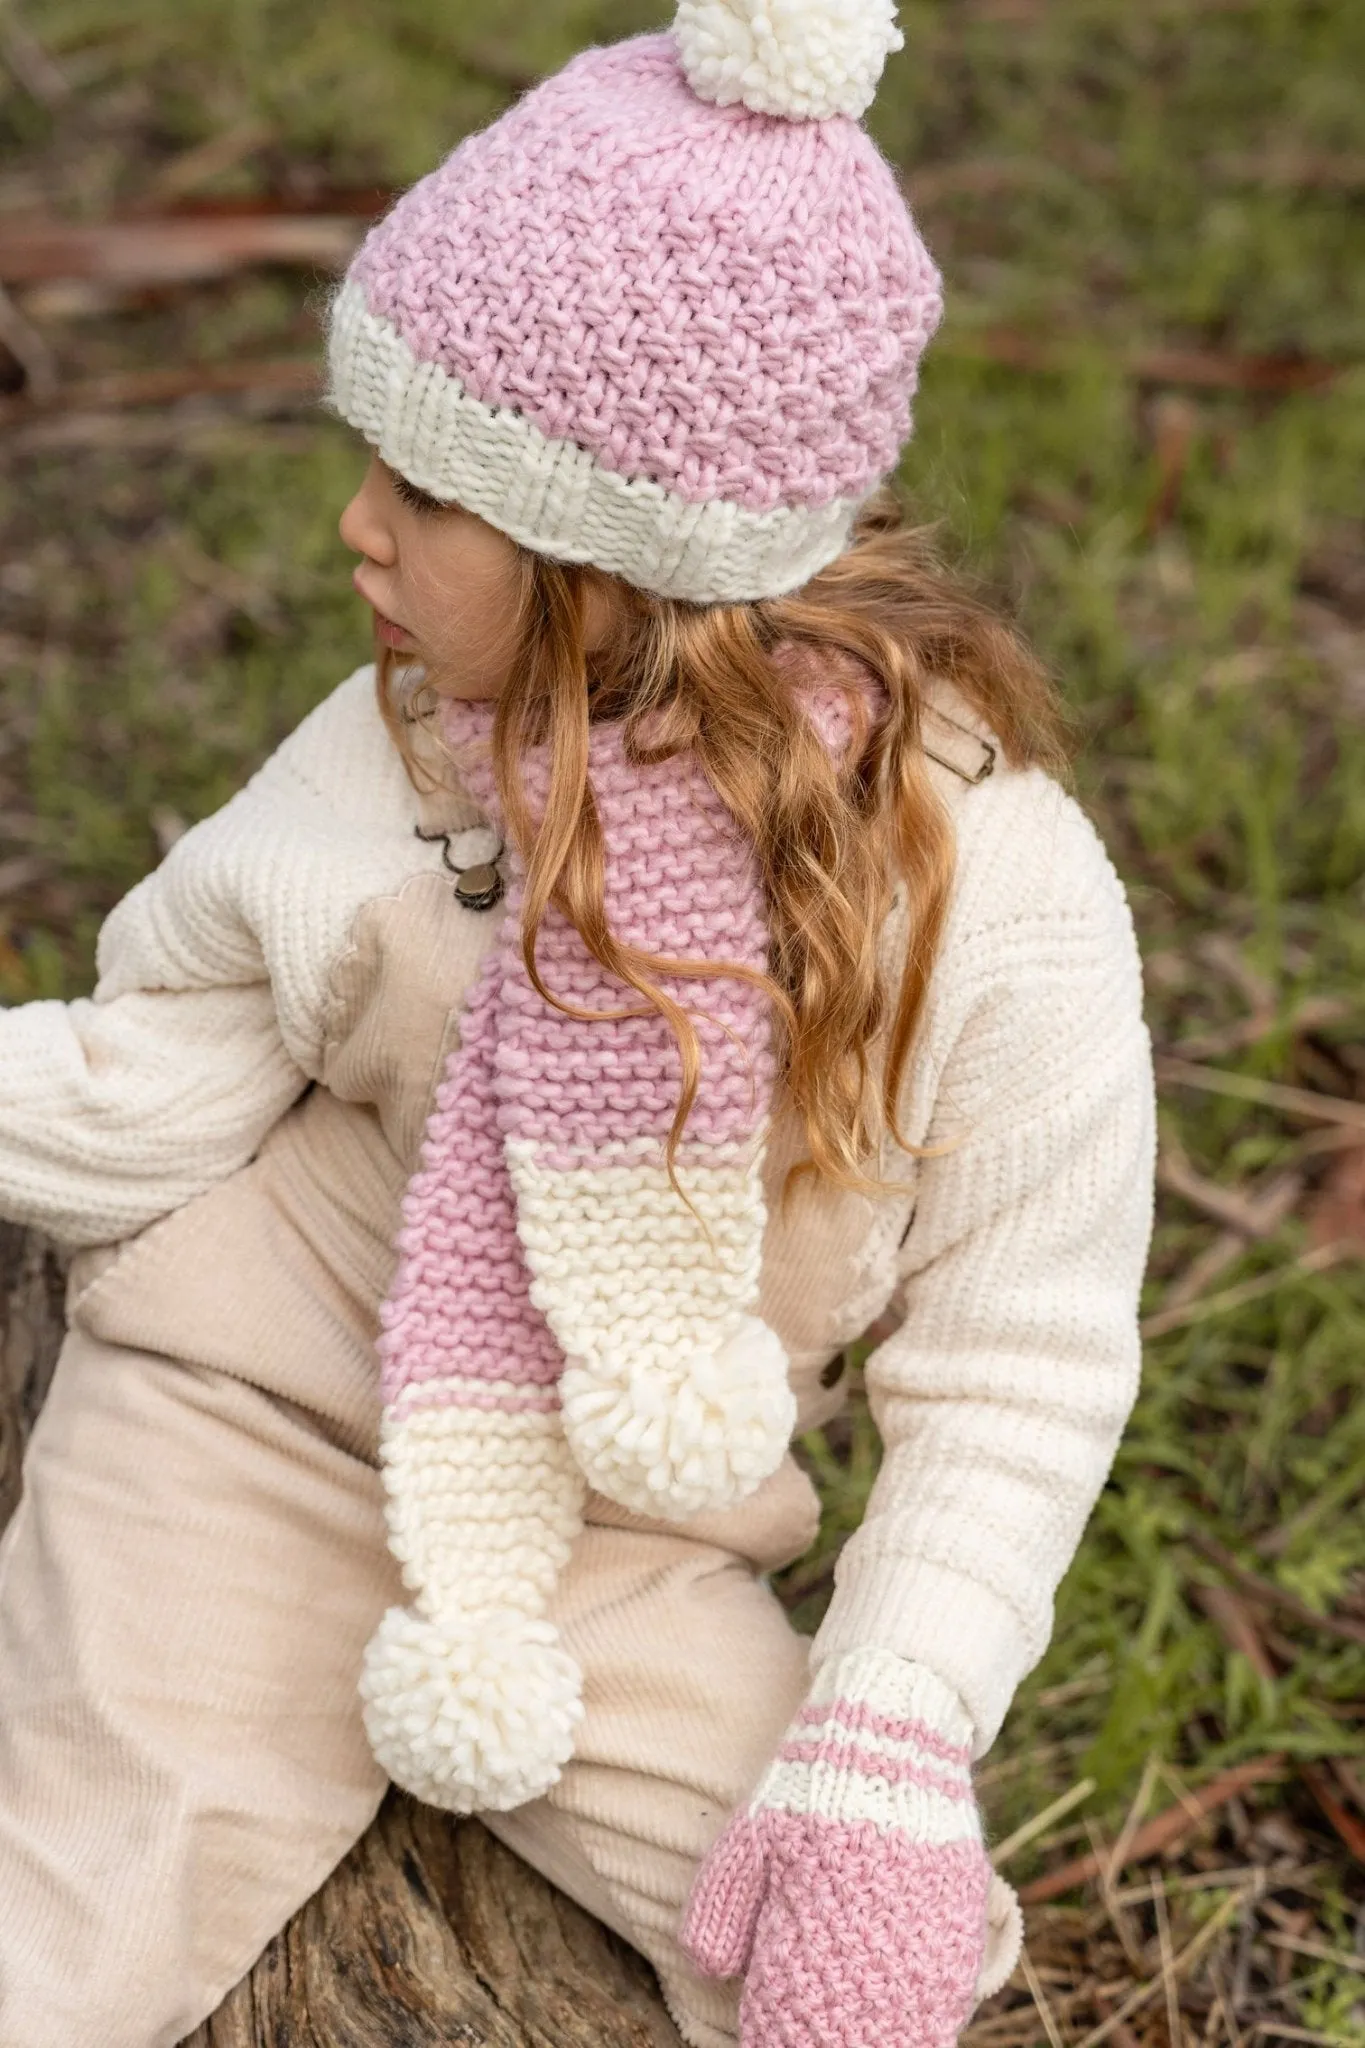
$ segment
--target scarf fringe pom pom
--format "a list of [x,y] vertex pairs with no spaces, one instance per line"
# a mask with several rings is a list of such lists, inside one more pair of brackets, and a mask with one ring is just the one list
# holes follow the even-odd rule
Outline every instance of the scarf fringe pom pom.
[[511,1610],[472,1615],[458,1610],[431,1618],[414,1608],[389,1608],[366,1651],[361,1686],[366,1731],[377,1759],[393,1780],[422,1801],[456,1813],[509,1810],[544,1794],[558,1779],[573,1750],[574,1732],[582,1716],[581,1674],[548,1621]]
[[571,1449],[589,1486],[633,1512],[675,1520],[735,1503],[751,1494],[782,1462],[796,1421],[795,1402],[787,1383],[787,1358],[779,1337],[757,1317],[745,1315],[732,1335],[716,1350],[650,1360],[607,1353],[570,1363],[560,1382],[564,1427]]

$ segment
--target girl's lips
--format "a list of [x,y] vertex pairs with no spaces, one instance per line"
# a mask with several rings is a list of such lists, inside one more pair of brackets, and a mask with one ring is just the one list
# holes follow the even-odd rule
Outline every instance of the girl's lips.
[[377,637],[386,645],[400,651],[414,651],[415,644],[405,630],[375,609],[374,614]]
[[405,629],[382,612],[364,589],[359,570],[353,572],[352,581],[357,594],[369,605],[374,615],[376,634],[383,643],[398,650],[411,652],[416,651],[415,643]]

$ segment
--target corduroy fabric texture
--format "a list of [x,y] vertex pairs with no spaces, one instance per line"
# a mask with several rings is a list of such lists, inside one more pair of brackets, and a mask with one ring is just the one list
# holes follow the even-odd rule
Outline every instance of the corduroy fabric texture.
[[[349,1447],[372,1423],[372,1391],[339,1375],[330,1389],[284,1335],[256,1351],[279,1393],[232,1374],[98,1341],[78,1326],[69,1337],[26,1461],[26,1494],[0,1544],[0,2048],[171,2048],[203,2020],[370,1822],[387,1784],[365,1738],[356,1684],[363,1646],[397,1589],[375,1466]],[[589,1683],[578,1752],[552,1796],[497,1820],[510,1844],[651,1957],[690,2048],[733,2048],[738,1987],[702,1981],[677,1946],[677,1922],[696,1866],[724,1813],[744,1796],[806,1684],[805,1646],[743,1555],[691,1537],[589,1527],[555,1595],[554,1620]],[[257,1273],[266,1308],[288,1304],[290,1259],[268,1244]],[[787,1555],[804,1541],[801,1508],[765,1534]],[[211,1245],[201,1245],[186,1284],[206,1285]]]
[[860,125],[843,114],[803,121],[701,98],[688,80],[673,35],[652,35],[582,54],[418,183],[365,240],[336,303],[331,332],[331,402],[412,483],[480,515],[530,549],[617,573],[643,588],[700,602],[757,600],[795,589],[843,550],[857,506],[892,468],[909,431],[920,358],[942,314],[941,284],[890,169]]

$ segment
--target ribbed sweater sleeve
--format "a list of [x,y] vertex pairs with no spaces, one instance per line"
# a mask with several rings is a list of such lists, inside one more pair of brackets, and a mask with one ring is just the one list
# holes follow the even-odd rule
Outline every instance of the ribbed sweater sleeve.
[[34,1003],[0,1014],[0,1214],[75,1247],[119,1240],[187,1201],[249,1160],[264,1134],[305,1085],[305,1078],[284,1050],[268,985],[261,983],[180,992],[133,991],[114,999]]
[[1074,804],[1038,779],[1019,777],[971,857],[947,950],[952,960],[920,1070],[935,1088],[915,1211],[899,1263],[905,1322],[868,1360],[867,1383],[885,1454],[863,1524],[841,1556],[832,1605],[812,1651],[816,1663],[865,1645],[890,1650],[937,1672],[961,1697],[973,1721],[977,1754],[992,1743],[1018,1681],[1039,1659],[1051,1633],[1054,1595],[1108,1471],[1136,1391],[1140,1358],[1136,1307],[1151,1225],[1155,1105],[1137,951],[1123,891],[1091,828]]
[[100,935],[94,996],[68,1004],[40,1002],[0,1012],[0,1214],[76,1246],[119,1240],[187,1202],[249,1161],[268,1130],[321,1069],[331,971],[361,904],[440,856],[414,839],[411,791],[374,704],[372,671],[362,669],[320,706],[223,810],[190,831],[110,915]]

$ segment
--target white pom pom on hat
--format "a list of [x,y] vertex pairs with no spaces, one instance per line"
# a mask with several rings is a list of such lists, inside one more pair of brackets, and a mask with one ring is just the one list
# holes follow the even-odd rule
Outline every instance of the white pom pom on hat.
[[821,120],[837,115],[858,119],[872,103],[887,55],[903,46],[893,0],[680,0],[673,30],[684,72],[697,96],[722,106],[741,103],[756,112],[796,120]]

